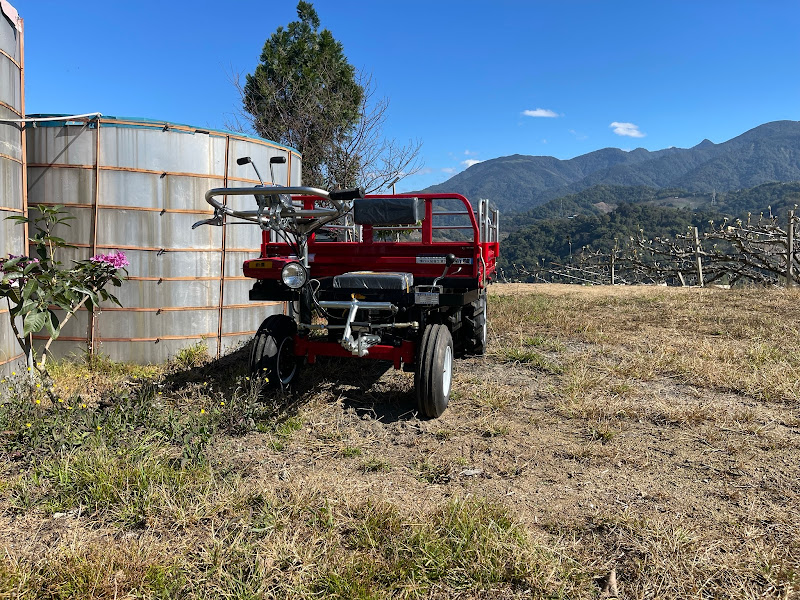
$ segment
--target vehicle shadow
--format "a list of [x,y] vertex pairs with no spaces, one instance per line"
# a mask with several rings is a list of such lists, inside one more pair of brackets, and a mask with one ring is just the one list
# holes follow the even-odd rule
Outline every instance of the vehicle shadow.
[[[408,376],[400,373],[384,378],[385,374],[394,368],[389,362],[370,360],[356,360],[348,358],[318,357],[316,364],[303,366],[294,382],[285,389],[263,388],[260,393],[260,400],[273,407],[277,418],[291,416],[304,404],[317,394],[325,394],[332,401],[340,402],[345,409],[355,410],[359,416],[368,415],[373,419],[386,423],[417,419],[417,413],[413,387],[409,387]],[[233,352],[198,365],[178,370],[167,375],[164,382],[167,389],[176,390],[188,384],[206,383],[214,389],[233,392],[250,373],[248,367],[250,343]]]
[[393,367],[389,362],[370,360],[356,360],[347,358],[319,357],[316,364],[304,367],[298,380],[294,387],[293,392],[301,396],[309,397],[318,393],[326,393],[333,401],[340,402],[345,409],[355,410],[359,416],[369,415],[370,418],[386,423],[417,419],[417,411],[413,390],[402,373],[395,376],[384,377]]

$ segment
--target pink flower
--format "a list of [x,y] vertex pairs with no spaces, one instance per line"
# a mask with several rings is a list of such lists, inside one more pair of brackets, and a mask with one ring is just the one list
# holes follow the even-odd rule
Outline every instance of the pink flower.
[[98,262],[105,263],[116,269],[122,268],[130,264],[123,252],[117,251],[113,254],[99,254],[89,259],[93,262]]
[[[3,267],[5,262],[18,258],[28,258],[23,255],[17,255],[9,254],[7,258],[0,258],[0,272],[6,272]],[[24,269],[27,265],[40,262],[38,258],[23,260],[17,263],[18,269]]]

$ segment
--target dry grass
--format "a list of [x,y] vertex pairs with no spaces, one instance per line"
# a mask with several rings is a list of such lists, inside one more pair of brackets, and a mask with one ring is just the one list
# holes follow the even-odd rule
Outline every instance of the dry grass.
[[413,407],[413,376],[359,361],[321,361],[290,394],[263,397],[246,378],[240,356],[209,364],[198,347],[177,362],[147,371],[119,365],[59,365],[56,381],[72,408],[35,403],[35,391],[19,382],[2,388],[0,482],[0,598],[600,598],[613,572],[620,598],[791,598],[800,596],[800,409],[799,294],[777,290],[724,290],[510,285],[492,288],[489,356],[457,362],[451,406],[439,421],[419,421]]
[[536,294],[525,294],[521,283],[498,295],[493,306],[492,327],[500,343],[500,351],[507,354],[524,352],[525,340],[569,340],[589,345],[589,351],[571,361],[593,366],[621,378],[651,379],[661,376],[671,376],[695,386],[743,393],[758,399],[798,402],[800,394],[800,293],[783,290],[733,290],[668,288],[584,287],[545,285],[529,288]]

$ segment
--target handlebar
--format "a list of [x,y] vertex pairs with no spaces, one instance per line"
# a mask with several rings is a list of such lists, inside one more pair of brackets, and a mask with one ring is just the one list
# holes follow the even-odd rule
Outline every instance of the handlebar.
[[330,199],[328,192],[317,188],[307,187],[284,187],[275,186],[271,187],[223,188],[214,188],[207,191],[204,199],[215,209],[215,214],[219,213],[235,217],[255,223],[259,223],[258,211],[249,210],[245,211],[235,210],[223,204],[214,197],[218,196],[239,195],[252,195],[256,196],[289,194],[317,196],[333,203],[336,209],[295,210],[290,214],[301,217],[320,217],[338,214],[344,208],[340,201]]
[[[226,215],[264,226],[270,222],[262,210],[237,210],[225,205],[216,198],[217,196],[240,195],[254,195],[259,201],[259,207],[264,197],[272,197],[277,201],[281,195],[316,196],[331,203],[334,208],[322,208],[302,209],[293,207],[290,203],[276,202],[274,206],[278,206],[278,219],[290,219],[293,224],[292,229],[308,233],[334,220],[349,211],[352,207],[350,200],[363,196],[363,191],[359,188],[329,192],[318,188],[308,187],[258,186],[256,187],[228,188],[212,188],[205,193],[205,199],[214,209],[214,218],[194,223],[193,228],[203,224],[223,225],[222,217]],[[298,218],[315,220],[301,225],[296,222]]]

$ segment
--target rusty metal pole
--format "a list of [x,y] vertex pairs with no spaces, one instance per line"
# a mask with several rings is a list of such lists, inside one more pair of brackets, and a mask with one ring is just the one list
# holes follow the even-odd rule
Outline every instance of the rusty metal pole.
[[[101,148],[100,140],[101,120],[99,116],[95,119],[95,154],[94,177],[94,195],[92,207],[91,250],[92,256],[97,256],[98,227],[100,196],[100,170],[101,162],[100,158]],[[96,353],[96,345],[98,324],[97,307],[93,306],[89,311],[88,318],[87,342],[88,356],[90,368],[93,368],[93,359]],[[90,122],[86,121],[85,129],[90,129]]]
[[[28,217],[27,161],[27,148],[26,123],[21,123],[21,131],[22,191],[22,215]],[[20,56],[19,64],[20,76],[20,118],[25,119],[25,108],[24,79],[25,75],[24,56],[24,22],[22,18],[17,21],[19,26]],[[23,224],[23,232],[24,238],[23,243],[22,254],[30,255],[29,238],[29,226],[27,222]]]
[[[223,323],[224,318],[225,280],[226,246],[227,242],[226,237],[226,227],[222,226],[221,235],[220,260],[220,280],[219,293],[218,316],[217,345],[216,358],[219,359],[222,355]],[[225,153],[224,168],[223,187],[228,187],[229,181],[229,154],[231,150],[230,135],[225,135]],[[223,199],[223,204],[227,204],[227,195]]]

